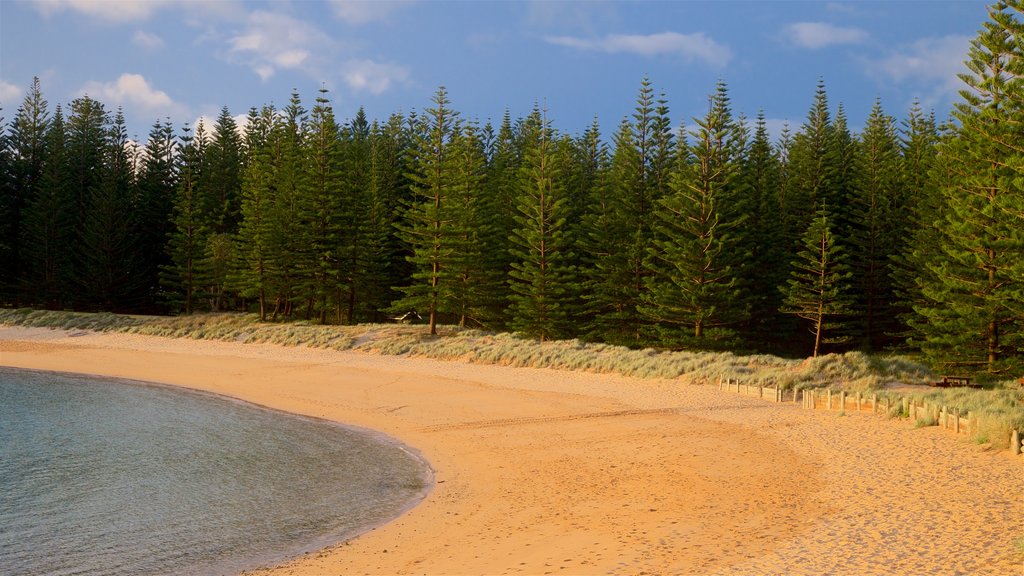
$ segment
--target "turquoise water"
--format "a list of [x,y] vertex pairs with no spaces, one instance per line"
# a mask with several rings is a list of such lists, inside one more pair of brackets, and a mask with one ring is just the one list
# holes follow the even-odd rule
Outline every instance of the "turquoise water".
[[265,565],[344,539],[395,517],[423,497],[433,481],[422,459],[385,437],[316,420],[286,415],[228,399],[162,386],[0,368],[0,574],[226,574]]

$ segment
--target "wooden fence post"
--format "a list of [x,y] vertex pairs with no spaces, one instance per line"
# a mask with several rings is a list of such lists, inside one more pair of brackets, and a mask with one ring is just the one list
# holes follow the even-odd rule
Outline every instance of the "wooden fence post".
[[862,394],[859,392],[857,392],[856,399],[856,409],[858,412],[861,411],[862,398]]
[[958,407],[954,409],[954,430],[956,434],[960,434],[960,410]]
[[901,399],[901,413],[904,414],[909,414],[908,411],[907,400],[904,396]]
[[847,394],[845,390],[840,391],[840,406],[839,408],[841,412],[845,412],[846,408],[846,394]]
[[872,399],[871,404],[873,413],[877,413],[877,393],[876,393],[872,395]]
[[827,410],[831,410],[832,408],[832,393],[831,389],[827,389]]
[[1015,428],[1011,433],[1011,452],[1014,456],[1021,454],[1021,446],[1020,433]]

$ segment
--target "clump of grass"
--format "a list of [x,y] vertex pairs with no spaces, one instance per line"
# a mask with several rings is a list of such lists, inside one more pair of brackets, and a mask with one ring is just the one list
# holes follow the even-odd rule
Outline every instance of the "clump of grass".
[[928,427],[937,425],[937,422],[934,417],[930,416],[925,416],[927,417],[917,419],[914,426],[916,428]]

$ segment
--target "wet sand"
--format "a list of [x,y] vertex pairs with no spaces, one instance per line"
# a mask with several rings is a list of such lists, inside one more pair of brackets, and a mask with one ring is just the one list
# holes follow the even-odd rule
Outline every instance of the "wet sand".
[[418,449],[434,468],[437,485],[424,501],[399,519],[356,538],[268,570],[271,574],[1024,574],[1018,541],[1024,538],[1024,459],[981,449],[934,428],[918,428],[872,415],[811,412],[676,381],[480,365],[348,352],[111,334],[0,327],[0,365],[140,379],[211,391],[269,407],[376,429]]

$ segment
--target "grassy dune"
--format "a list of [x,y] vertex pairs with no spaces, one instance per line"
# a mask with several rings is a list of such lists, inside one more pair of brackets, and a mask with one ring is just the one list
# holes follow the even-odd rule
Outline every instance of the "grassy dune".
[[1010,429],[1024,430],[1024,389],[1012,380],[991,385],[985,389],[943,389],[891,390],[899,384],[925,384],[935,377],[926,367],[900,356],[873,356],[857,352],[831,354],[807,360],[792,360],[766,355],[737,356],[732,353],[643,350],[571,340],[541,343],[511,334],[443,327],[440,337],[429,337],[422,326],[371,324],[351,326],[324,326],[307,322],[267,323],[250,314],[208,314],[168,317],[0,309],[0,324],[20,326],[130,333],[156,336],[301,346],[339,350],[358,350],[390,355],[406,355],[489,364],[609,373],[645,378],[682,378],[692,382],[714,382],[719,377],[786,389],[811,387],[874,393],[897,400],[902,396],[969,412],[980,419],[974,441],[991,443],[997,447],[1007,447]]

